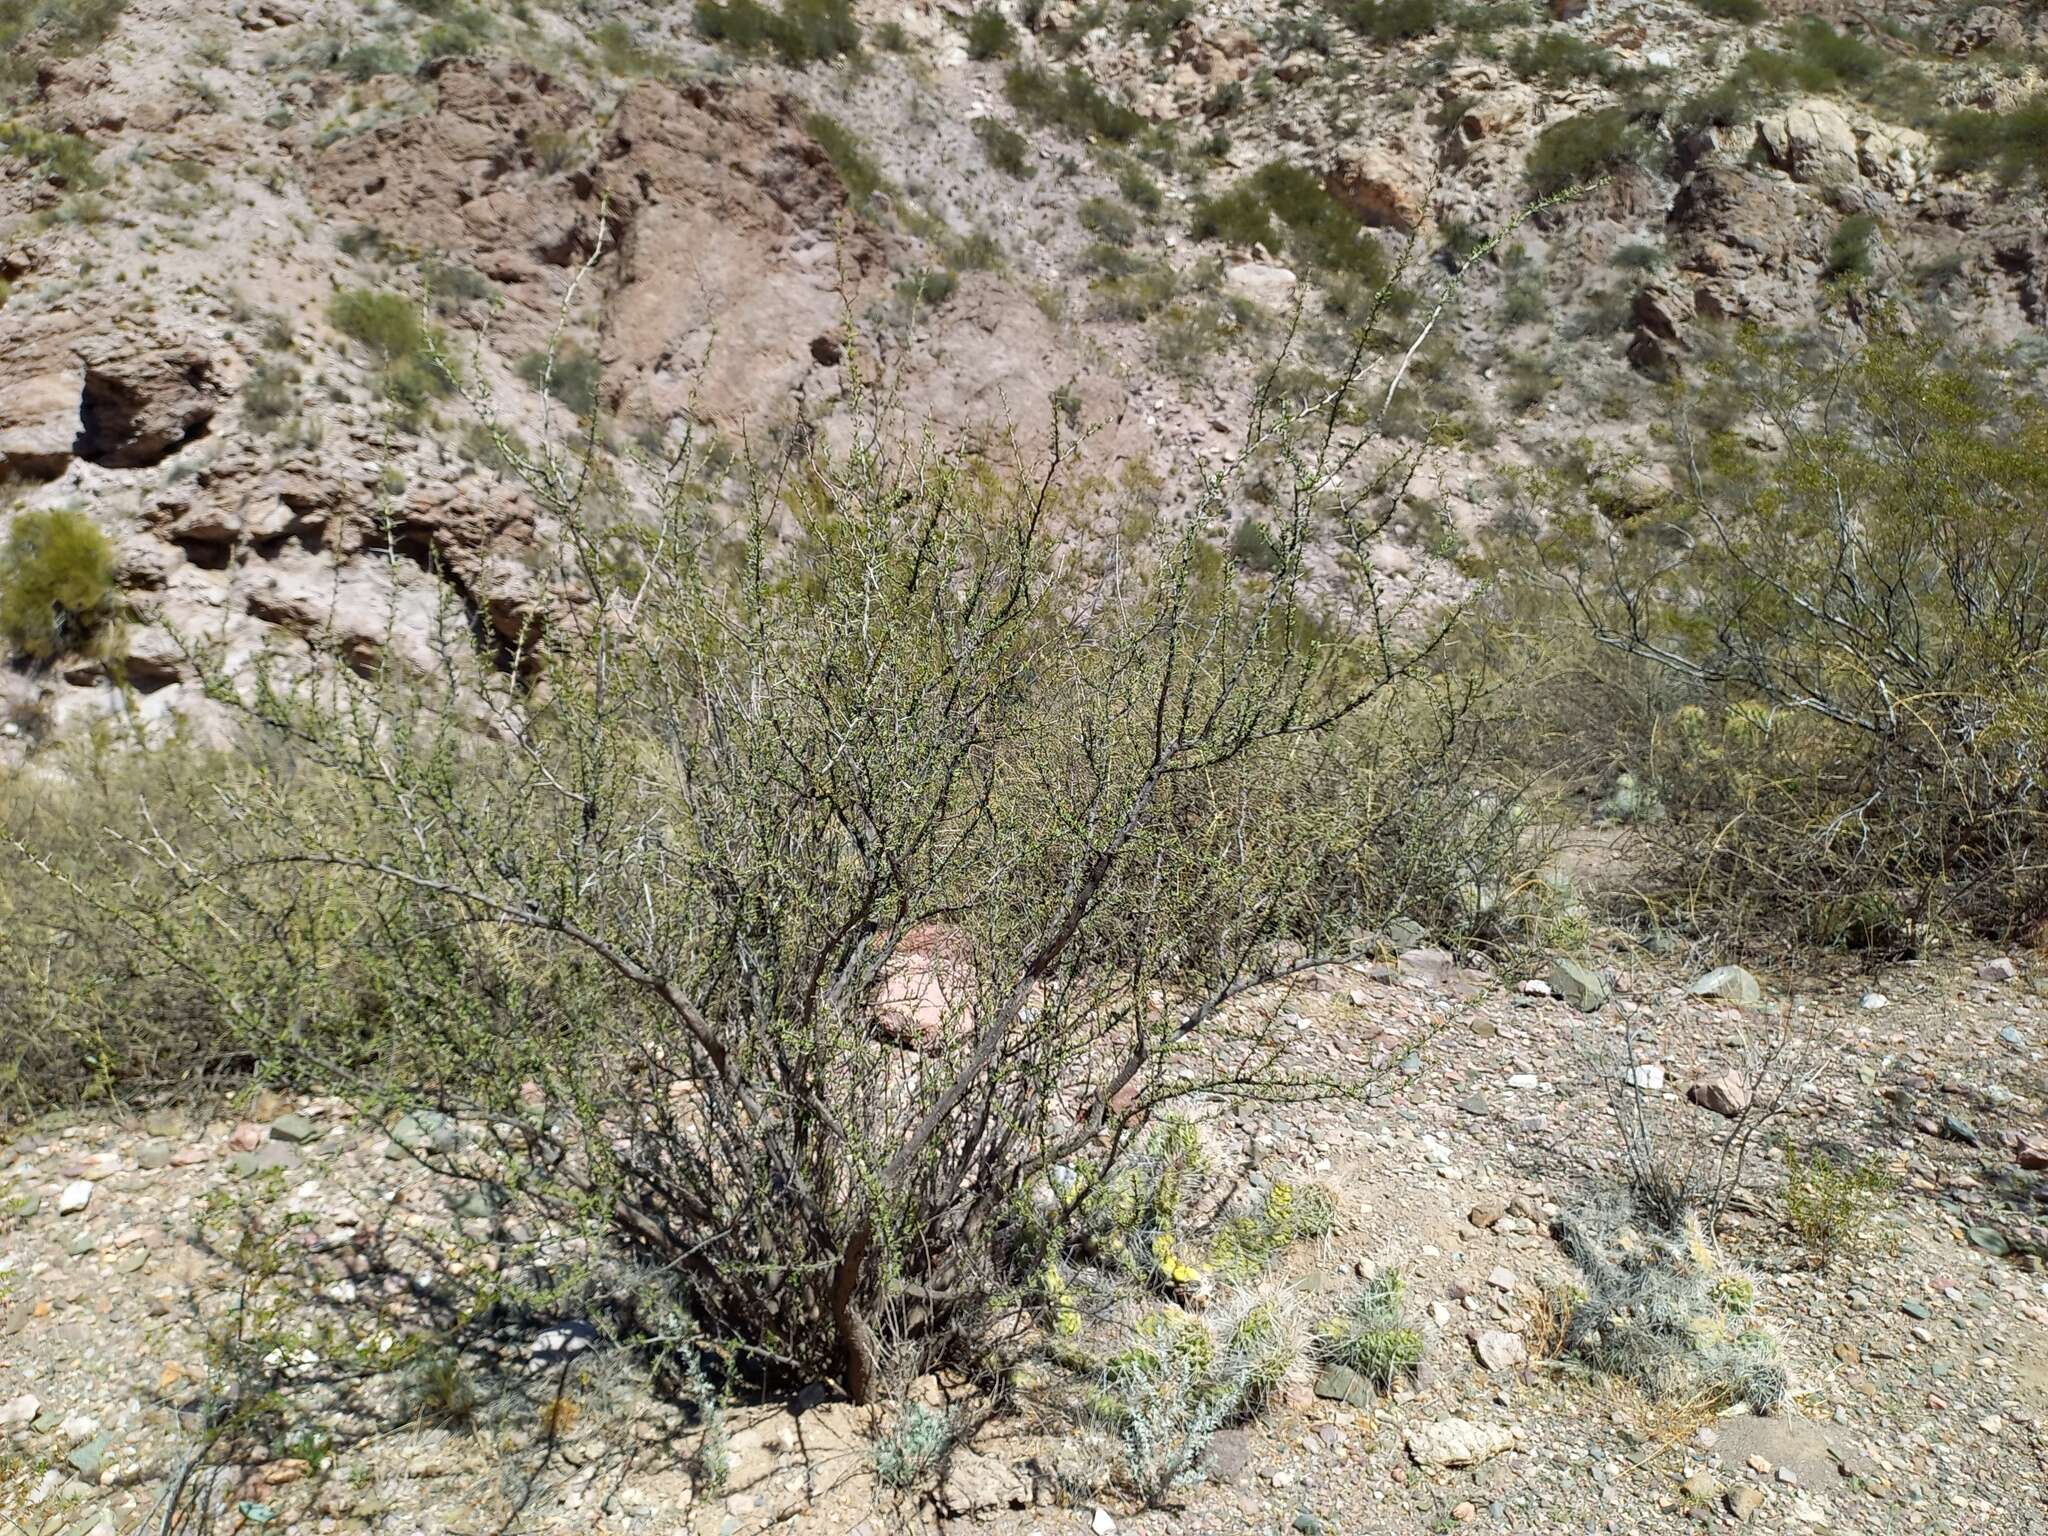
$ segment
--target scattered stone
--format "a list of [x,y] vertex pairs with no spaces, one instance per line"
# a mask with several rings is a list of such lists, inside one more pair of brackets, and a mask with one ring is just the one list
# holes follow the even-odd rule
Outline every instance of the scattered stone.
[[1686,1478],[1680,1487],[1681,1496],[1691,1504],[1703,1506],[1710,1503],[1722,1494],[1722,1485],[1710,1472],[1698,1471]]
[[1487,1277],[1489,1285],[1505,1293],[1510,1293],[1516,1288],[1517,1280],[1513,1272],[1502,1266],[1495,1266]]
[[1739,965],[1726,965],[1714,969],[1697,978],[1688,989],[1695,996],[1714,997],[1745,1007],[1755,1006],[1762,1001],[1762,988],[1757,978],[1749,971]]
[[0,1428],[31,1423],[36,1419],[40,1409],[39,1399],[32,1393],[24,1393],[0,1405]]
[[1518,983],[1517,994],[1530,997],[1547,998],[1553,995],[1550,984],[1541,978],[1531,978]]
[[1547,984],[1556,996],[1583,1012],[1598,1011],[1608,999],[1607,988],[1597,975],[1581,964],[1568,958],[1560,958],[1552,964],[1547,977]]
[[1981,1148],[1981,1139],[1975,1128],[1962,1118],[1952,1114],[1946,1114],[1940,1119],[1939,1132],[1942,1138]]
[[967,1449],[959,1449],[952,1457],[939,1494],[939,1502],[948,1514],[958,1517],[1007,1508],[1026,1508],[1031,1502],[1030,1489],[1015,1468],[993,1457]]
[[69,1452],[65,1459],[80,1477],[90,1482],[97,1481],[113,1438],[111,1432],[102,1431]]
[[1475,1203],[1468,1213],[1468,1221],[1475,1227],[1483,1229],[1492,1229],[1506,1214],[1506,1208],[1499,1200],[1489,1198]]
[[1512,1448],[1517,1438],[1513,1430],[1504,1426],[1482,1425],[1455,1416],[1409,1427],[1404,1436],[1406,1448],[1412,1459],[1420,1466],[1456,1467],[1474,1465]]
[[1540,1080],[1537,1075],[1525,1073],[1511,1075],[1507,1081],[1507,1085],[1510,1089],[1519,1090],[1531,1090],[1540,1086]]
[[1739,1485],[1726,1492],[1724,1503],[1730,1515],[1740,1523],[1748,1523],[1764,1503],[1766,1496],[1763,1491],[1748,1485]]
[[1465,1096],[1458,1101],[1458,1107],[1463,1113],[1482,1118],[1489,1112],[1489,1105],[1483,1094],[1473,1093]]
[[1100,1506],[1096,1506],[1093,1511],[1090,1528],[1094,1536],[1114,1536],[1118,1528],[1116,1520],[1108,1511]]
[[1625,1075],[1625,1081],[1633,1088],[1646,1093],[1656,1093],[1664,1090],[1665,1076],[1663,1066],[1653,1063],[1645,1063],[1632,1066]]
[[1528,1357],[1525,1345],[1519,1335],[1503,1330],[1485,1330],[1478,1333],[1473,1341],[1475,1352],[1487,1371],[1496,1372],[1510,1370],[1527,1363]]
[[57,1210],[58,1215],[70,1215],[84,1212],[92,1200],[94,1186],[88,1180],[78,1179],[66,1185],[59,1196]]
[[306,1144],[316,1140],[324,1134],[324,1127],[305,1115],[294,1112],[281,1116],[270,1125],[270,1135],[275,1140],[296,1145]]
[[1976,970],[1977,979],[1989,983],[2001,983],[2013,981],[2017,976],[2018,972],[2014,961],[2007,957],[2001,957],[1981,963]]
[[266,1141],[254,1150],[237,1153],[229,1162],[229,1170],[238,1177],[249,1177],[272,1171],[282,1172],[298,1168],[304,1160],[297,1147],[289,1143]]
[[1979,1225],[1964,1228],[1966,1237],[1972,1245],[1993,1256],[2001,1258],[2010,1256],[2012,1249],[2010,1242],[1997,1228]]
[[166,1141],[154,1140],[144,1144],[137,1152],[137,1166],[146,1171],[156,1171],[169,1166],[172,1156],[172,1149]]
[[443,1152],[454,1150],[459,1144],[459,1136],[448,1115],[432,1110],[420,1110],[403,1115],[392,1126],[390,1136],[397,1147],[412,1152],[430,1151]]
[[1728,1069],[1693,1084],[1687,1091],[1687,1099],[1695,1105],[1714,1114],[1731,1119],[1739,1118],[1751,1105],[1751,1088],[1740,1072]]
[[1907,1315],[1923,1321],[1931,1319],[1931,1310],[1925,1303],[1916,1299],[1907,1299],[1901,1303],[1901,1311]]
[[2002,1042],[2015,1049],[2024,1049],[2026,1044],[2025,1039],[2021,1032],[2014,1026],[2004,1026],[1999,1032],[1999,1038]]
[[1340,1364],[1332,1364],[1325,1367],[1318,1376],[1313,1389],[1317,1398],[1339,1402],[1356,1409],[1370,1409],[1376,1401],[1377,1394],[1371,1382],[1351,1369]]
[[1884,994],[1874,991],[1863,994],[1858,1005],[1865,1011],[1878,1011],[1888,1006],[1889,1000]]

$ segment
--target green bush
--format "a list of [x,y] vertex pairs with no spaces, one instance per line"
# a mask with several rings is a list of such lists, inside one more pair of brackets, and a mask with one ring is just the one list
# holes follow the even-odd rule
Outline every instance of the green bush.
[[1588,80],[1614,85],[1630,74],[1615,54],[1566,31],[1546,30],[1536,37],[1522,40],[1510,54],[1510,65],[1521,79],[1561,88]]
[[87,651],[110,630],[118,614],[113,551],[107,538],[87,515],[71,509],[23,510],[13,518],[5,545],[0,547],[0,634],[11,652],[41,663],[70,652]]
[[1656,140],[1629,107],[1617,106],[1595,110],[1552,124],[1539,135],[1526,161],[1526,177],[1537,196],[1551,196],[1628,166],[1646,161],[1656,151]]
[[445,340],[439,331],[427,325],[411,300],[392,291],[356,288],[338,291],[329,302],[329,319],[338,331],[364,347],[376,364],[385,396],[406,411],[417,411],[431,400],[452,394],[456,385],[447,364],[434,356],[437,351],[446,358]]
[[1881,236],[1881,228],[1875,216],[1867,213],[1858,213],[1844,218],[1830,239],[1824,273],[1831,278],[1849,278],[1867,281],[1875,275],[1877,252]]
[[1422,1335],[1405,1316],[1405,1278],[1397,1268],[1381,1269],[1313,1333],[1318,1357],[1351,1370],[1384,1392],[1390,1390],[1401,1376],[1415,1372],[1423,1362],[1424,1346]]
[[41,130],[25,124],[0,120],[0,152],[27,162],[39,176],[74,190],[95,188],[103,181],[95,166],[97,149],[88,139],[67,132]]
[[515,370],[522,381],[566,405],[579,417],[588,417],[597,411],[602,373],[601,363],[596,356],[572,345],[549,351],[530,351],[520,358]]
[[1937,129],[1944,149],[1942,169],[1954,172],[1992,168],[2008,184],[2030,177],[2038,184],[2048,184],[2048,92],[2039,92],[2013,107],[1995,111],[1966,110],[1943,116]]
[[1198,201],[1190,228],[1195,239],[1220,239],[1239,245],[1261,244],[1276,254],[1284,249],[1302,265],[1323,273],[1349,275],[1376,287],[1388,274],[1388,261],[1376,238],[1344,204],[1329,194],[1321,179],[1303,167],[1276,160],[1220,194]]
[[857,211],[867,211],[877,195],[887,189],[888,183],[880,168],[850,129],[823,111],[814,111],[805,118],[805,129],[824,152],[846,190],[850,205]]
[[1820,1150],[1803,1155],[1794,1147],[1785,1148],[1786,1178],[1784,1197],[1786,1223],[1808,1251],[1816,1268],[1826,1270],[1837,1260],[1884,1252],[1889,1235],[1880,1221],[1892,1205],[1897,1182],[1875,1159],[1839,1160]]
[[1753,24],[1766,20],[1770,13],[1764,0],[1692,0],[1695,7],[1712,18],[1746,24]]
[[1377,41],[1390,42],[1422,36],[1437,29],[1444,21],[1447,8],[1443,0],[1350,0],[1342,6],[1342,17],[1353,30]]
[[[59,56],[84,52],[96,47],[110,35],[129,0],[0,0],[0,51],[27,65],[32,44],[40,44]],[[33,80],[32,68],[25,78]]]
[[361,44],[340,54],[335,66],[351,80],[362,82],[381,75],[409,73],[413,67],[412,57],[403,45],[393,42]]
[[756,0],[699,0],[695,11],[697,31],[709,41],[728,44],[745,52],[773,52],[790,67],[801,68],[858,53],[862,31],[851,10],[850,0],[783,0],[780,11],[771,11]]
[[1146,126],[1142,115],[1105,94],[1084,71],[1071,67],[1056,73],[1034,65],[1012,66],[1005,78],[1005,97],[1013,106],[1037,122],[1080,137],[1095,136],[1120,144],[1135,139]]
[[967,56],[976,61],[984,61],[1008,56],[1015,48],[1015,31],[1002,12],[991,5],[984,5],[974,11],[968,21],[966,31]]
[[1036,175],[1036,167],[1032,164],[1029,144],[1023,135],[994,117],[980,117],[973,120],[972,130],[982,145],[989,162],[1000,171],[1018,179],[1030,179]]
[[[1754,337],[1697,386],[1683,453],[1702,475],[1668,510],[1616,525],[1586,507],[1561,508],[1537,554],[1599,643],[1669,676],[1654,724],[1631,752],[1661,789],[1669,819],[1653,833],[1654,899],[1703,924],[1789,933],[1825,944],[1912,951],[1939,925],[1957,923],[2003,938],[2048,918],[2048,788],[2034,750],[2048,724],[2048,683],[2040,637],[2048,631],[2048,567],[2037,532],[2048,493],[2048,406],[2011,383],[2004,358],[1943,354],[1937,341],[1887,334],[1880,332],[1860,353],[1826,362]],[[1784,447],[1762,455],[1725,424],[1752,412],[1777,424]]]
[[1135,240],[1139,228],[1137,219],[1130,211],[1114,201],[1099,196],[1082,200],[1077,210],[1077,217],[1083,228],[1100,240],[1115,246],[1128,246]]

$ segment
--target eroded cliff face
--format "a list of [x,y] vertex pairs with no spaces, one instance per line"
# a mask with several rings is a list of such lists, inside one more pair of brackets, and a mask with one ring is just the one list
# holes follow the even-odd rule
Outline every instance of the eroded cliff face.
[[[959,7],[861,5],[864,56],[798,64],[706,40],[684,6],[617,3],[588,35],[581,14],[296,0],[129,0],[101,34],[24,33],[0,146],[0,464],[5,504],[83,509],[115,540],[131,618],[111,655],[8,667],[0,691],[12,754],[106,715],[166,721],[196,708],[195,646],[239,661],[335,638],[349,657],[438,665],[451,614],[509,669],[557,605],[551,524],[478,424],[486,414],[527,444],[594,409],[616,446],[673,444],[684,430],[760,460],[847,430],[883,403],[902,427],[1022,465],[1042,461],[1058,421],[1082,483],[1122,488],[1087,515],[1170,517],[1239,452],[1253,383],[1272,361],[1327,378],[1358,303],[1338,216],[1415,290],[1447,279],[1480,234],[1513,227],[1494,256],[1470,269],[1412,386],[1404,432],[1452,423],[1417,482],[1434,519],[1402,519],[1378,557],[1393,581],[1437,579],[1420,541],[1483,524],[1502,473],[1571,450],[1646,495],[1667,481],[1655,398],[1642,379],[1685,370],[1736,321],[1848,336],[1881,304],[1959,335],[2028,342],[2045,322],[2041,191],[2028,166],[1959,157],[1938,126],[1950,110],[2022,111],[2042,88],[2043,24],[2024,8],[1905,3],[1839,15],[1857,69],[1735,92],[1751,53],[1796,58],[1812,4],[1745,26],[1673,0],[1456,10],[1415,36],[1355,34],[1338,14],[1243,0],[1197,14],[1050,4],[1015,11],[998,57],[969,58]],[[1625,142],[1580,197],[1520,221],[1567,126],[1595,117]],[[1307,173],[1257,218],[1193,217],[1277,166]],[[336,296],[389,295],[415,328],[398,338],[346,321]],[[1213,533],[1256,513],[1258,473],[1246,470]],[[461,394],[437,380],[431,352],[460,372]]]

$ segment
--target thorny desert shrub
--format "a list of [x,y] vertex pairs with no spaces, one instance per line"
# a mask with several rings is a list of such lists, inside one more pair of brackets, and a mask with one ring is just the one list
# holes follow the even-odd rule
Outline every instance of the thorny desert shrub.
[[1242,245],[1263,244],[1270,252],[1288,251],[1302,264],[1320,271],[1348,276],[1376,287],[1385,281],[1390,266],[1376,236],[1306,168],[1275,160],[1225,191],[1197,202],[1190,229],[1196,239],[1219,239]]
[[[1283,1052],[1260,994],[1305,968],[1355,953],[1394,910],[1415,910],[1409,871],[1452,884],[1489,876],[1470,828],[1483,795],[1464,745],[1472,698],[1430,675],[1453,613],[1397,606],[1373,581],[1368,553],[1396,511],[1413,451],[1260,417],[1292,499],[1271,509],[1280,562],[1254,581],[1233,581],[1201,537],[1215,506],[1128,555],[1117,584],[1084,586],[1059,523],[1060,473],[1023,482],[874,433],[843,457],[821,448],[758,488],[737,524],[681,461],[646,491],[640,520],[595,516],[590,461],[553,444],[500,449],[552,521],[577,610],[538,636],[547,687],[530,695],[454,608],[436,632],[444,669],[428,676],[374,656],[205,676],[213,696],[246,712],[251,747],[290,766],[222,776],[185,826],[142,845],[177,895],[122,902],[121,871],[88,851],[67,873],[117,906],[139,953],[162,958],[203,990],[227,1036],[344,1085],[370,1115],[427,1107],[464,1119],[470,1139],[420,1154],[501,1202],[583,1232],[646,1277],[641,1310],[685,1315],[744,1374],[803,1382],[831,1375],[861,1404],[939,1363],[989,1364],[1030,1191],[1061,1165],[1117,1167],[1153,1118],[1194,1096],[1327,1094],[1356,1086]],[[1351,552],[1312,617],[1302,599],[1309,527]]]
[[1548,197],[1651,157],[1658,145],[1654,133],[1628,106],[1612,106],[1566,118],[1545,128],[1533,145],[1525,163],[1525,174],[1534,193]]
[[[1958,921],[2000,937],[2048,919],[2048,788],[2037,747],[2048,724],[2048,558],[2037,535],[2048,498],[2048,406],[2009,384],[1998,357],[1944,357],[1936,340],[1891,334],[1882,327],[1862,350],[1827,358],[1752,338],[1680,412],[1681,457],[1696,469],[1669,507],[1625,520],[1561,505],[1536,553],[1598,643],[1667,674],[1678,688],[1656,720],[1646,766],[1670,814],[1655,836],[1667,871],[1658,896],[1692,918],[1761,925],[1830,943],[1911,948],[1937,920]],[[1727,424],[1745,415],[1780,441],[1778,452],[1757,453]]]
[[771,51],[792,68],[803,68],[814,62],[827,62],[859,51],[861,29],[847,0],[784,0],[779,10],[772,11],[755,0],[699,0],[695,11],[697,31],[710,41],[728,44],[745,52]]
[[416,410],[433,399],[451,395],[456,385],[444,361],[445,345],[440,333],[424,321],[416,305],[404,295],[385,290],[354,288],[337,291],[328,305],[329,319],[336,329],[362,346],[377,364],[380,388],[401,409]]
[[1102,91],[1084,71],[1071,67],[1056,73],[1034,65],[1013,66],[1005,76],[1005,97],[1014,107],[1036,121],[1079,137],[1096,136],[1119,144],[1135,139],[1146,125],[1143,116]]

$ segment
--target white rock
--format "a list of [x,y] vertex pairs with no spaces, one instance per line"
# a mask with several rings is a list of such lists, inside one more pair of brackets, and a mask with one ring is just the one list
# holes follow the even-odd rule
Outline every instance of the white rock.
[[1504,1371],[1526,1363],[1528,1356],[1523,1340],[1516,1334],[1502,1330],[1485,1330],[1478,1333],[1473,1341],[1475,1352],[1483,1365],[1490,1371]]
[[1411,1427],[1406,1431],[1405,1442],[1410,1455],[1419,1465],[1452,1467],[1472,1465],[1512,1448],[1516,1440],[1516,1433],[1508,1427],[1480,1425],[1457,1416]]
[[1114,1517],[1104,1508],[1098,1506],[1094,1509],[1091,1524],[1092,1536],[1114,1536],[1118,1528]]
[[1875,991],[1864,994],[1860,1000],[1860,1007],[1867,1011],[1876,1011],[1888,1006],[1889,1000],[1884,994]]
[[0,1427],[30,1423],[35,1419],[40,1409],[39,1399],[33,1393],[24,1393],[0,1406]]
[[1664,1086],[1664,1070],[1662,1066],[1653,1063],[1633,1066],[1625,1076],[1630,1086],[1644,1092],[1660,1092]]
[[1487,1278],[1489,1285],[1504,1292],[1511,1292],[1516,1288],[1517,1280],[1513,1272],[1502,1266],[1497,1266],[1492,1269]]
[[57,1209],[59,1215],[68,1215],[84,1211],[92,1200],[94,1185],[85,1179],[77,1179],[68,1184],[60,1194]]

